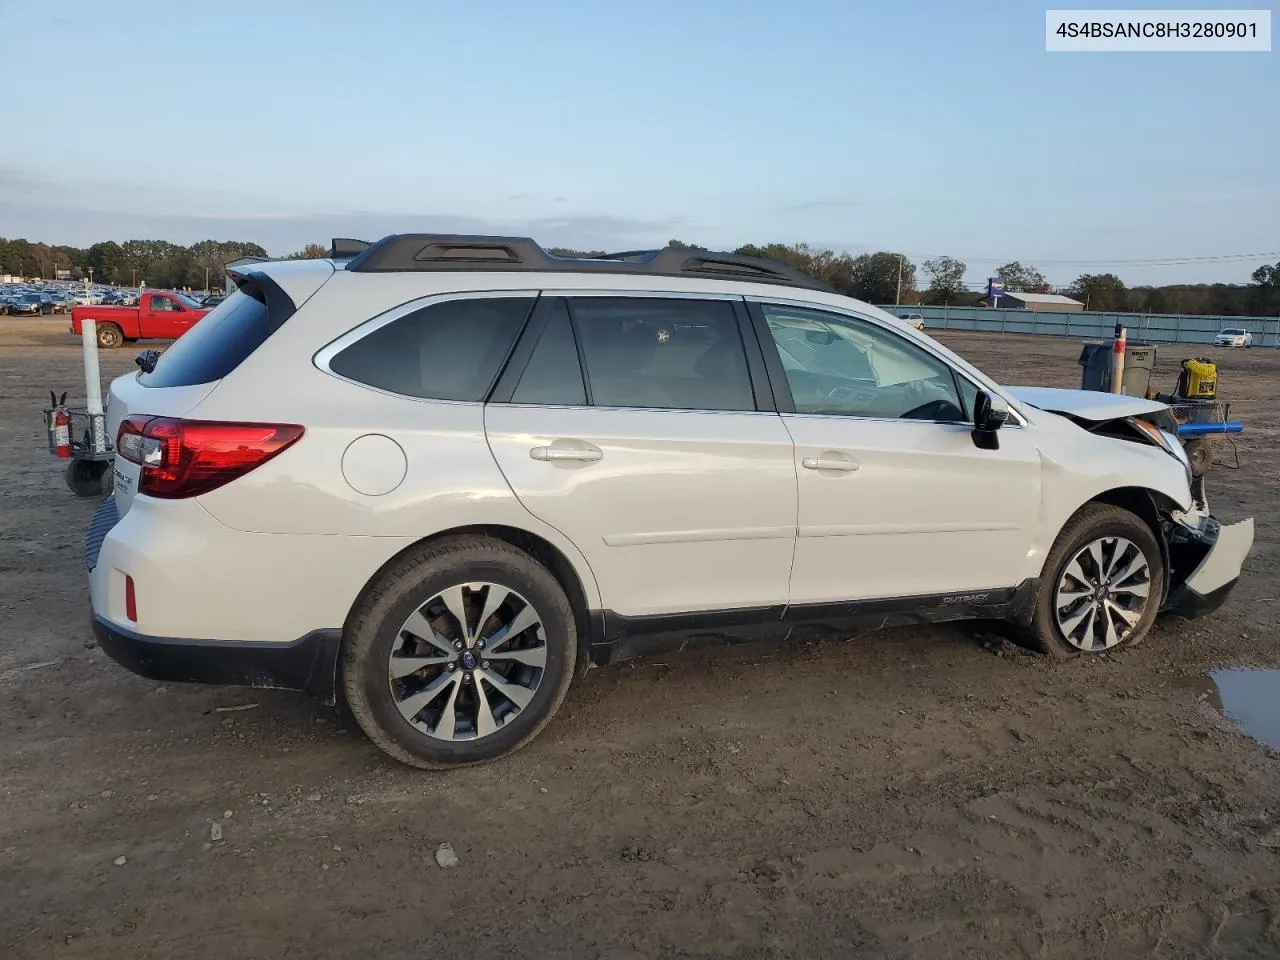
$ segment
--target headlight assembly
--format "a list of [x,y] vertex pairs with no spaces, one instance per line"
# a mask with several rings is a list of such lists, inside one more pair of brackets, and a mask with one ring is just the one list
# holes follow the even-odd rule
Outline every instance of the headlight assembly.
[[1177,436],[1146,421],[1136,418],[1128,418],[1128,423],[1145,433],[1153,442],[1181,462],[1187,473],[1189,483],[1191,478],[1191,468],[1188,456]]

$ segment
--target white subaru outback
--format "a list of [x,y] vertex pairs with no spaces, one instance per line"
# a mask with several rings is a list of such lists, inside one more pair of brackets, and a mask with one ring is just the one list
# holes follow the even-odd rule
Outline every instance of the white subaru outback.
[[95,631],[104,650],[129,669],[155,679],[292,688],[346,703],[369,738],[399,761],[430,769],[498,758],[529,741],[550,721],[577,672],[671,644],[977,617],[1011,620],[1050,655],[1088,655],[1139,642],[1162,609],[1203,613],[1224,601],[1253,542],[1252,520],[1224,527],[1210,517],[1164,406],[1144,399],[1062,390],[1004,388],[928,336],[781,265],[724,254],[672,249],[589,260],[553,258],[530,239],[397,234],[370,245],[337,240],[331,259],[253,264],[235,278],[240,288],[170,348],[112,384],[107,415],[117,442],[114,494],[95,516],[86,544]]

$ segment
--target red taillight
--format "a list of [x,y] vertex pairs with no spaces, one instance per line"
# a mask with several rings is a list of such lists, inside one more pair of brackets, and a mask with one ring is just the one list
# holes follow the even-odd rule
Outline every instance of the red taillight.
[[130,621],[137,622],[137,608],[134,582],[131,576],[126,575],[125,582],[125,596],[126,616]]
[[158,498],[179,499],[204,494],[248,473],[280,453],[299,439],[305,430],[300,425],[203,421],[133,416],[122,421],[117,438],[117,455],[141,466],[137,492]]

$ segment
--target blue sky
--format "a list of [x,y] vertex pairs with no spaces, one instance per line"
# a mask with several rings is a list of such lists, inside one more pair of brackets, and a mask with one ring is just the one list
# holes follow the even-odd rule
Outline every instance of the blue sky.
[[257,240],[275,254],[336,235],[372,238],[390,231],[440,229],[531,234],[545,244],[634,249],[675,237],[716,247],[780,240],[860,251],[882,249],[964,258],[973,284],[1010,258],[1037,265],[1055,282],[1109,269],[1135,282],[1243,281],[1262,260],[1155,266],[1117,261],[1280,252],[1280,54],[1051,54],[1044,51],[1044,6],[1024,2],[859,4],[850,0],[711,0],[632,3],[267,0],[229,5],[121,0],[114,3],[0,0],[6,43],[0,74],[0,235],[76,244],[146,236],[186,243],[205,238]]

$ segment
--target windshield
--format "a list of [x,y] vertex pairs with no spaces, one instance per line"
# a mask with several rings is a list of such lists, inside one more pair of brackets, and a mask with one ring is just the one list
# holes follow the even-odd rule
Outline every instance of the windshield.
[[1227,329],[1222,331],[1221,330],[1221,335],[1232,336],[1239,336],[1246,332],[1242,329]]

